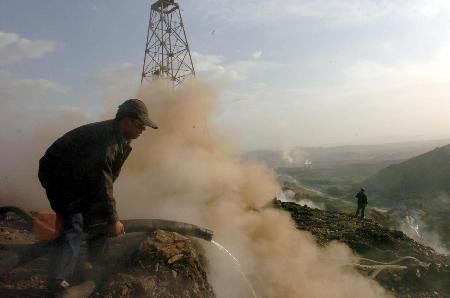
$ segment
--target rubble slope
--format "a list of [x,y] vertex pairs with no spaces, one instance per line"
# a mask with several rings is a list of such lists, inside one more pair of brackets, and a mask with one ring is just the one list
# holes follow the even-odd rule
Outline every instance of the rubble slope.
[[[89,297],[164,297],[168,298],[188,297],[211,298],[216,296],[208,280],[205,270],[206,264],[200,244],[195,239],[183,236],[177,233],[160,230],[156,230],[148,235],[140,244],[125,262],[118,262],[118,258],[114,256],[107,256],[111,265],[98,283]],[[49,297],[46,286],[47,257],[44,256],[11,271],[0,273],[0,297]],[[20,218],[0,218],[0,247],[6,244],[17,244],[32,243],[37,241],[32,234],[25,229],[21,229]],[[10,258],[13,252],[4,249],[0,249],[0,258]],[[81,283],[83,277],[76,273],[71,281],[76,288],[77,283]],[[78,297],[82,297],[82,294],[74,294]]]
[[315,209],[289,202],[282,202],[275,199],[274,206],[290,213],[298,228],[312,233],[319,244],[326,245],[331,241],[339,241],[347,244],[360,258],[359,263],[361,272],[376,279],[383,287],[390,291],[397,297],[450,297],[450,267],[448,256],[437,254],[433,249],[420,244],[406,236],[403,232],[389,229],[382,226],[370,219],[361,219],[345,213],[334,211],[326,211]]

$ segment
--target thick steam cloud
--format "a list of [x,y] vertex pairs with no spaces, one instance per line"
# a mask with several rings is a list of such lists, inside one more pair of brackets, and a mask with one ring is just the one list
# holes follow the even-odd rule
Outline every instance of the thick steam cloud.
[[[385,297],[385,292],[377,283],[357,273],[351,265],[357,259],[345,245],[334,243],[325,248],[319,248],[309,233],[298,231],[287,213],[266,207],[280,190],[274,174],[262,165],[241,162],[232,150],[234,141],[210,122],[216,108],[216,94],[214,90],[199,83],[191,82],[176,90],[170,90],[159,84],[148,85],[136,95],[148,104],[151,118],[161,127],[157,130],[148,129],[141,138],[133,142],[133,151],[125,165],[115,187],[115,194],[121,218],[162,218],[182,221],[200,225],[212,229],[215,233],[215,239],[231,251],[240,261],[245,272],[259,297]],[[29,113],[23,117],[13,117],[10,108],[2,110],[2,125],[0,154],[1,169],[0,205],[15,205],[30,210],[49,210],[48,203],[36,177],[38,160],[48,146],[66,131],[79,125],[92,121],[83,111],[77,109],[57,108],[43,108],[27,106]],[[214,287],[218,297],[250,297],[251,293],[231,260],[212,245],[205,244],[209,263],[208,278]],[[112,117],[118,104],[126,98],[110,100],[108,115]]]
[[[0,153],[0,206],[10,205],[18,206],[28,210],[50,210],[44,191],[37,178],[39,160],[51,143],[67,131],[92,120],[84,111],[78,108],[65,106],[48,106],[26,101],[16,100],[14,104],[5,101],[1,101],[0,118]],[[3,99],[0,93],[0,100]]]
[[[350,265],[356,261],[350,250],[342,244],[334,243],[326,248],[318,248],[310,234],[298,231],[287,213],[265,207],[280,190],[274,174],[262,165],[241,162],[233,153],[231,138],[224,136],[209,120],[216,108],[215,91],[201,84],[192,82],[179,89],[170,91],[162,86],[154,85],[141,90],[139,96],[149,107],[150,115],[160,126],[159,130],[146,131],[142,137],[135,142],[133,152],[124,170],[116,191],[120,212],[126,217],[144,217],[172,219],[197,224],[214,230],[216,240],[229,249],[240,261],[259,297],[385,297],[384,290],[373,281],[360,275]],[[209,279],[220,297],[250,297],[251,293],[228,258],[220,254],[214,246],[207,246],[210,265]]]

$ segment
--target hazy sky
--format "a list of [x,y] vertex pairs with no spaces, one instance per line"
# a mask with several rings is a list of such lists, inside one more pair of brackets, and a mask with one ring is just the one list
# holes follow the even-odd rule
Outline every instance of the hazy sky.
[[[422,1],[290,0],[246,0],[179,0],[198,77],[220,87],[220,107],[213,121],[225,126],[240,139],[244,150],[259,148],[276,148],[299,145],[334,145],[376,143],[450,137],[450,2],[435,0]],[[27,112],[33,112],[33,105],[61,105],[89,110],[93,115],[101,110],[110,96],[132,92],[137,88],[142,65],[150,1],[136,0],[38,0],[1,0],[0,8],[0,107],[14,107],[18,117],[25,115],[22,107],[27,107]]]

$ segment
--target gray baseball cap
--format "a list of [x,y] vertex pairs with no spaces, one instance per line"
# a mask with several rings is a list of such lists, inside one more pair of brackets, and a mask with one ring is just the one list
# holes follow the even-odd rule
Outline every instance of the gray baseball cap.
[[117,113],[119,115],[125,115],[138,119],[142,121],[144,125],[148,126],[155,129],[158,129],[158,126],[153,121],[149,119],[148,115],[148,111],[146,106],[141,100],[137,99],[128,99],[120,105],[119,105]]

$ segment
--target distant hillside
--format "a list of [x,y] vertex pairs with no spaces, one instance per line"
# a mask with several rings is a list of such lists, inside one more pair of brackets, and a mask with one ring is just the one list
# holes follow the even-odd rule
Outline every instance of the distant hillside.
[[362,183],[367,186],[372,191],[382,196],[416,196],[423,197],[431,195],[450,194],[450,145],[446,145],[398,164],[390,165]]
[[389,161],[391,163],[397,163],[418,155],[422,154],[435,148],[450,143],[450,140],[434,140],[432,141],[425,141],[372,145],[349,146],[327,147],[294,147],[283,150],[260,150],[247,152],[242,155],[242,160],[248,160],[264,162],[269,166],[274,168],[279,167],[296,167],[303,166],[306,160],[311,161],[313,168],[359,163],[377,163]]
[[422,227],[425,233],[437,233],[445,246],[450,250],[450,227],[448,224],[450,221],[450,145],[446,145],[398,164],[389,166],[363,182],[361,185],[367,189],[369,193],[369,200],[378,205],[394,207],[400,208],[409,211],[420,210],[423,214],[420,219],[422,222]]

